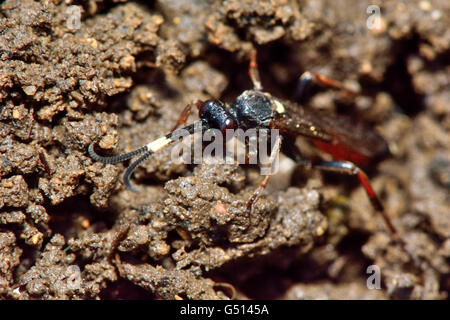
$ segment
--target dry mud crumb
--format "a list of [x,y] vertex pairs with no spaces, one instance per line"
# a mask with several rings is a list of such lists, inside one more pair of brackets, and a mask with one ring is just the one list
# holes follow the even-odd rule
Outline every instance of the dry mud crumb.
[[[280,1],[156,1],[153,5],[128,1],[80,1],[80,27],[71,27],[67,1],[38,2],[8,0],[0,4],[0,297],[10,299],[83,299],[145,297],[172,299],[226,299],[232,296],[221,282],[232,284],[240,298],[336,299],[443,299],[449,294],[450,220],[449,188],[450,148],[449,4],[444,1],[411,1],[408,5],[393,1]],[[299,75],[305,70],[316,71],[341,80],[363,93],[353,106],[335,91],[315,92],[308,103],[314,108],[345,113],[354,112],[372,124],[389,143],[393,155],[370,170],[373,183],[395,225],[422,262],[418,267],[389,239],[381,220],[374,213],[363,190],[348,178],[289,169],[293,165],[287,160],[285,172],[273,181],[255,206],[249,220],[244,206],[260,180],[255,168],[213,165],[190,166],[170,160],[170,149],[159,152],[137,169],[132,179],[142,193],[126,191],[120,180],[125,165],[106,165],[93,161],[86,152],[91,141],[106,155],[130,151],[170,131],[186,104],[195,99],[231,99],[251,85],[247,75],[247,53],[256,46],[258,53],[264,89],[283,98],[293,99]],[[373,264],[381,266],[383,290],[369,291],[364,287],[366,266]],[[367,7],[373,3],[381,7],[381,24],[373,30],[367,29]],[[317,156],[317,151],[298,139],[305,156]]]

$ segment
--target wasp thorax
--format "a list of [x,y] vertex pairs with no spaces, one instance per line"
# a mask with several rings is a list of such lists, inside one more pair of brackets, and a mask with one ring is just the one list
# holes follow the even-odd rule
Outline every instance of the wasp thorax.
[[239,121],[239,126],[243,128],[254,128],[267,127],[273,116],[273,105],[272,100],[269,96],[262,92],[254,90],[246,90],[234,101],[233,106],[234,112],[236,113],[236,117]]

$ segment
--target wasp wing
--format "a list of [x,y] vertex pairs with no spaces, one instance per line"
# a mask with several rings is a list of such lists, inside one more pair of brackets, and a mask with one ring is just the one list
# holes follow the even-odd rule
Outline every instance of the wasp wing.
[[288,101],[283,101],[284,112],[275,115],[272,125],[275,128],[279,129],[282,134],[287,134],[293,136],[303,136],[311,139],[314,144],[320,149],[332,155],[335,160],[346,160],[354,162],[361,165],[366,165],[371,159],[388,154],[388,148],[385,140],[365,123],[348,116],[339,116],[310,109]]

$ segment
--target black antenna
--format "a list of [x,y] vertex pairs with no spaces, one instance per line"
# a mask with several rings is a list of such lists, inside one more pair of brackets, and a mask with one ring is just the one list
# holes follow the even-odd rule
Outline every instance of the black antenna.
[[139,192],[131,186],[130,178],[135,169],[143,162],[149,158],[152,154],[161,150],[187,135],[183,133],[187,131],[190,136],[194,133],[195,123],[182,128],[181,128],[170,133],[151,142],[146,145],[128,153],[109,157],[102,156],[96,153],[94,149],[94,143],[90,143],[88,150],[89,155],[95,160],[104,163],[113,164],[128,160],[143,153],[145,153],[129,166],[124,173],[123,181],[126,188],[136,193]]

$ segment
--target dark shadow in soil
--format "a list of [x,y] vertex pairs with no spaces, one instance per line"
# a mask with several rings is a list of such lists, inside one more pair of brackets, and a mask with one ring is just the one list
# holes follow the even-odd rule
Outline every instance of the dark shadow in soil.
[[119,279],[118,281],[109,284],[99,295],[101,300],[153,300],[157,297],[150,292],[134,284],[129,281],[123,279]]
[[[50,221],[49,225],[53,232],[63,234],[68,239],[71,235],[74,236],[79,232],[76,229],[75,222],[73,219],[77,218],[79,214],[83,214],[83,218],[89,219],[90,225],[94,225],[94,232],[98,232],[105,231],[112,228],[117,217],[117,213],[113,211],[110,206],[107,210],[99,210],[95,208],[90,204],[89,199],[82,195],[80,195],[68,199],[56,206],[50,207],[47,211],[52,218]],[[105,229],[103,230],[96,230],[98,229]]]
[[414,116],[425,109],[424,100],[424,95],[417,93],[414,89],[412,82],[412,78],[407,69],[407,62],[409,56],[418,52],[419,40],[420,42],[418,35],[415,35],[409,39],[394,42],[391,54],[394,58],[392,65],[388,67],[384,77],[384,81],[382,84],[382,89],[391,94],[392,97],[401,111],[410,116]]

